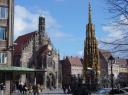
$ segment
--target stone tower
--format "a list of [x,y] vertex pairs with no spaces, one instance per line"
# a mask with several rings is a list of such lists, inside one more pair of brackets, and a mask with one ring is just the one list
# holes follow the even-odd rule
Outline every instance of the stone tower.
[[91,82],[92,83],[88,85],[90,86],[91,84],[91,87],[95,87],[92,89],[95,89],[97,85],[98,81],[98,72],[99,66],[98,68],[99,61],[99,57],[97,45],[97,41],[95,35],[95,31],[94,26],[92,22],[91,9],[91,4],[89,1],[88,14],[88,24],[86,26],[86,38],[84,44],[84,56],[83,60],[84,58],[84,64],[83,62],[84,68],[84,75],[85,81],[87,84]]
[[45,18],[40,16],[39,19],[39,45],[40,45],[44,44],[42,42],[42,40],[45,35]]
[[41,47],[48,44],[49,41],[47,33],[45,31],[45,23],[46,25],[45,21],[45,17],[40,16],[39,19],[39,25],[38,25],[39,27],[38,31],[39,35],[39,47]]

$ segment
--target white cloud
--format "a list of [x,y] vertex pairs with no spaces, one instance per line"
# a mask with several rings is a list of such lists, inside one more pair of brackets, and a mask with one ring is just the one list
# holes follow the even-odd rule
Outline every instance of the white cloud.
[[14,36],[15,38],[19,36],[20,35],[31,32],[36,30],[38,26],[37,25],[38,21],[37,23],[38,14],[33,14],[26,9],[26,8],[19,5],[16,5],[15,8],[15,12],[14,27],[14,32],[15,30]]
[[72,36],[68,36],[70,35],[64,32],[63,31],[62,33],[60,28],[62,27],[55,19],[55,17],[54,19],[48,11],[41,10],[43,11],[39,10],[38,9],[36,13],[32,12],[31,12],[26,8],[22,6],[18,5],[16,5],[15,8],[15,13],[14,28],[14,32],[15,30],[14,37],[16,38],[20,35],[26,34],[27,33],[32,32],[36,30],[38,30],[38,19],[41,13],[45,18],[46,20],[46,33],[48,30],[48,32],[52,38],[56,39],[57,37],[57,39],[60,38],[65,38],[70,37]]
[[83,50],[79,50],[81,51],[78,51],[77,55],[81,57],[83,57]]
[[103,26],[103,28],[102,28],[104,32],[108,33],[107,34],[106,37],[102,38],[104,41],[111,42],[117,39],[121,39],[123,36],[122,37],[123,31],[115,26],[111,25],[109,26],[108,24],[107,26]]
[[[118,23],[114,22],[115,23],[112,23],[108,25],[102,27],[104,33],[105,32],[106,33],[105,37],[102,37],[99,39],[105,42],[111,42],[109,43],[113,42],[119,44],[120,43],[121,44],[125,43],[124,44],[128,42],[127,40],[128,40],[127,34],[128,26],[126,25],[122,25]],[[125,51],[118,51],[121,50],[126,50],[127,48],[127,46],[123,45],[118,45],[106,44],[100,43],[99,46],[101,48],[103,48],[112,52],[115,52],[113,54],[117,56],[123,56],[127,55],[127,52]],[[124,18],[122,15],[119,19],[120,20],[122,20],[124,24],[125,23],[128,21],[126,20],[123,21]],[[119,52],[116,52],[117,51]]]
[[107,33],[106,37],[105,38],[101,38],[106,41],[111,42],[118,39],[122,39],[123,38],[125,33],[127,32],[128,26],[127,25],[123,25],[119,23],[128,23],[128,21],[122,14],[117,20],[116,22],[111,22],[107,25],[102,27],[103,31]]

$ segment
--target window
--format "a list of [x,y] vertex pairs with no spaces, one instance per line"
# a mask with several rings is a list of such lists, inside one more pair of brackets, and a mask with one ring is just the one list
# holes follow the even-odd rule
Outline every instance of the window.
[[7,19],[8,17],[8,8],[6,7],[0,7],[0,19]]
[[0,53],[0,64],[3,64],[7,63],[7,53]]
[[6,40],[6,28],[4,27],[0,27],[0,40]]

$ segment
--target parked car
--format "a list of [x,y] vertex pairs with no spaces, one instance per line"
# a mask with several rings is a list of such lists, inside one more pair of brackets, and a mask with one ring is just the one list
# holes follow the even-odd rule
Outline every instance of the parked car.
[[128,92],[122,89],[114,89],[110,91],[108,95],[128,95]]
[[122,88],[122,90],[126,90],[124,91],[128,92],[128,87],[124,87],[126,88]]
[[110,88],[101,88],[103,89],[99,89],[96,93],[90,94],[93,95],[128,95],[128,92],[123,89],[113,89],[113,90]]
[[100,89],[94,93],[90,95],[108,95],[111,90],[111,88],[102,88]]

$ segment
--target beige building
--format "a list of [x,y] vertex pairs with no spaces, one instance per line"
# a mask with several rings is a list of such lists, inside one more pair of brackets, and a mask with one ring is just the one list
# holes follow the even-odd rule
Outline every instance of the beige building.
[[[79,75],[83,75],[83,71],[82,60],[80,58],[76,57],[68,57],[64,58],[64,59],[60,61],[60,64],[62,68],[62,83],[66,84],[70,84],[71,82],[71,76],[79,77],[77,76]],[[109,87],[111,82],[110,73],[111,75],[111,65],[112,64],[108,63],[108,58],[112,55],[111,52],[107,51],[108,50],[99,49],[99,59],[100,75],[98,79],[98,83],[100,87]],[[113,65],[113,69],[114,79],[115,83],[117,80],[121,79],[121,81],[126,82],[128,83],[127,78],[128,80],[128,61],[126,59],[116,58],[115,59],[115,63]],[[121,77],[123,78],[120,78]]]
[[6,91],[5,95],[8,95],[10,92],[9,88],[10,86],[10,77],[9,73],[5,73],[4,69],[3,68],[5,68],[6,68],[12,65],[12,60],[11,62],[12,57],[13,41],[13,35],[14,29],[13,31],[14,25],[14,0],[0,0],[0,70],[1,70],[3,69],[3,72],[1,71],[0,76],[0,84],[1,82],[5,83],[6,87],[7,92],[6,90],[5,93]]
[[11,58],[11,51],[10,51],[13,44],[13,33],[14,19],[13,20],[14,16],[14,11],[13,13],[14,9],[14,1],[12,0],[0,0],[0,67],[4,66],[8,66],[6,65],[10,66],[11,64],[11,60],[10,62]]
[[[67,87],[72,85],[73,79],[74,78],[79,79],[77,78],[82,78],[83,74],[83,67],[81,58],[78,57],[68,56],[67,57],[60,61],[60,63],[62,67],[62,79],[61,77],[62,81],[62,85]],[[61,72],[60,70],[59,72]]]
[[[112,71],[113,69],[114,78],[114,82],[115,86],[118,86],[119,85],[123,87],[126,86],[128,86],[128,63],[127,59],[119,58],[120,57],[116,58],[115,59],[115,64],[114,62],[113,67]],[[110,76],[110,71],[107,73],[109,73]],[[110,65],[109,67],[108,69],[111,70],[109,69],[110,67]]]
[[[112,55],[110,51],[109,53],[109,51],[100,49],[100,66],[101,66],[100,70],[101,74],[100,72],[100,77],[99,81],[101,85],[99,86],[103,87],[107,87],[110,86],[111,82],[111,76],[110,78],[111,72],[111,63],[108,63],[108,58]],[[128,80],[127,82],[128,76],[127,77],[128,73],[128,63],[127,59],[123,59],[118,57],[119,58],[115,58],[115,62],[112,67],[113,67],[112,70],[112,71],[114,75],[114,86],[117,86],[117,82],[119,82],[120,78],[121,80],[122,81],[124,82],[127,83],[128,86]],[[122,77],[122,79],[121,78]]]

